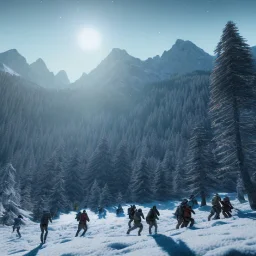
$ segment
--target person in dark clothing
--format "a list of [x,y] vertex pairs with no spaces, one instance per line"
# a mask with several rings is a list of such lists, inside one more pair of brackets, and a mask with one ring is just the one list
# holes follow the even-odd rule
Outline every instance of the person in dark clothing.
[[133,219],[136,210],[136,206],[135,205],[131,205],[130,209],[129,207],[128,210],[128,215],[130,220],[129,220],[128,224],[129,228],[131,228],[131,224],[134,220],[134,217]]
[[[49,220],[52,224],[52,218],[50,212],[46,210],[44,210],[43,213],[40,224],[41,234],[41,243],[45,243],[46,241],[46,240],[48,233],[48,228]],[[44,234],[45,231],[45,236]]]
[[133,218],[134,222],[134,223],[133,227],[129,228],[127,232],[127,234],[130,234],[131,231],[136,229],[139,228],[138,235],[139,236],[141,236],[141,233],[143,229],[143,224],[140,222],[142,221],[141,218],[145,219],[141,209],[138,209],[138,211],[136,211]]
[[208,221],[210,221],[212,216],[215,214],[214,220],[219,219],[220,219],[221,207],[221,198],[217,192],[212,199],[212,208],[209,216],[208,217]]
[[225,197],[223,200],[222,202],[221,200],[222,208],[222,212],[225,218],[229,218],[232,217],[232,214],[231,214],[233,207],[231,203],[230,202],[229,197]]
[[78,221],[80,221],[80,218],[82,213],[79,211],[76,215],[75,219]]
[[125,213],[124,212],[124,211],[121,205],[119,203],[117,210],[116,208],[116,213],[117,215]]
[[187,198],[186,200],[185,198],[177,208],[174,214],[176,217],[178,222],[176,226],[176,229],[179,229],[181,227],[185,227],[183,226],[184,218],[184,209],[188,202]]
[[16,230],[19,238],[21,238],[20,229],[20,225],[21,227],[23,217],[20,215],[18,215],[18,217],[14,219],[13,232]]
[[157,206],[153,206],[150,210],[146,218],[147,225],[148,223],[149,225],[149,234],[152,234],[152,230],[151,232],[153,225],[155,228],[155,234],[157,234],[157,230],[158,226],[157,227],[157,222],[156,220],[160,219],[157,217],[161,215],[160,214],[156,207]]
[[80,217],[79,222],[78,229],[76,233],[75,237],[77,237],[80,231],[83,229],[84,231],[81,236],[81,237],[84,236],[87,230],[87,222],[86,224],[87,220],[89,222],[90,220],[85,210],[84,210]]
[[182,227],[187,227],[190,222],[190,226],[191,228],[194,224],[194,219],[191,217],[192,213],[195,214],[194,210],[187,204],[186,204],[183,209],[183,220],[184,220],[181,226]]

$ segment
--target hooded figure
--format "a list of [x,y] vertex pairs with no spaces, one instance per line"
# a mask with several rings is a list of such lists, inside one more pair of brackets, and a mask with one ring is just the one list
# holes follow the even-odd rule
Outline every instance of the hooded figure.
[[215,217],[212,219],[220,219],[221,207],[221,198],[217,192],[213,197],[212,200],[212,208],[209,216],[208,217],[208,221],[210,221],[212,216],[215,214]]
[[83,229],[84,231],[81,236],[84,236],[87,230],[87,221],[89,222],[90,220],[85,210],[84,209],[83,213],[81,213],[78,226],[78,229],[76,233],[75,237],[77,237],[80,231]]
[[135,212],[133,219],[134,219],[134,223],[133,227],[129,228],[127,232],[127,234],[130,234],[131,231],[136,229],[139,228],[138,235],[139,237],[141,234],[142,229],[143,231],[143,224],[140,222],[142,221],[141,218],[145,219],[141,209],[137,209],[139,210]]
[[160,214],[156,207],[157,206],[153,206],[150,210],[146,218],[147,225],[148,223],[149,225],[149,234],[152,234],[152,230],[151,232],[153,225],[155,228],[155,234],[157,234],[157,227],[158,229],[157,222],[158,218],[159,220],[158,216],[160,216]]
[[131,228],[131,224],[134,220],[133,217],[134,219],[134,215],[136,210],[136,206],[135,205],[131,205],[130,209],[129,207],[128,210],[128,215],[130,220],[129,220],[128,224],[129,228]]
[[184,209],[188,202],[188,200],[187,199],[183,199],[183,200],[180,205],[176,208],[176,210],[174,214],[176,217],[178,222],[176,226],[176,229],[180,229],[178,228],[185,226],[183,225],[184,219]]
[[229,197],[225,197],[223,200],[222,202],[221,200],[222,208],[222,212],[225,218],[233,217],[232,216],[232,214],[231,214],[233,207],[231,203],[230,202]]
[[[49,220],[52,224],[52,218],[50,212],[48,210],[44,210],[43,213],[40,223],[41,235],[41,243],[45,243],[46,241],[46,240],[48,233],[48,228]],[[45,236],[44,234],[45,231]]]
[[18,217],[14,219],[13,232],[16,230],[19,238],[21,238],[21,235],[19,231],[20,229],[20,225],[21,227],[23,217],[20,215],[18,215]]

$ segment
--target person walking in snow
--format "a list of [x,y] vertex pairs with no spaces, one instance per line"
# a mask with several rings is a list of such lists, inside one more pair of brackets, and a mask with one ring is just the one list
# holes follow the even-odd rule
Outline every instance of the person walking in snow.
[[130,209],[129,207],[128,210],[128,215],[130,220],[129,220],[128,224],[129,228],[131,228],[131,224],[134,220],[134,215],[136,210],[136,206],[135,205],[131,205]]
[[149,232],[150,236],[152,233],[152,230],[151,232],[153,225],[155,228],[155,234],[157,234],[157,228],[158,228],[157,224],[157,220],[159,220],[158,216],[160,216],[160,214],[156,207],[157,206],[153,206],[150,210],[146,218],[147,225],[148,223],[149,225]]
[[144,216],[143,212],[142,214],[142,209],[138,209],[138,211],[135,211],[135,213],[133,219],[134,219],[134,223],[133,227],[129,228],[127,232],[127,234],[130,234],[131,231],[136,229],[139,228],[138,235],[139,236],[141,236],[141,233],[143,229],[143,224],[141,223],[142,219],[141,218],[145,219]]
[[229,197],[226,196],[223,200],[222,202],[221,200],[222,208],[222,214],[223,214],[225,218],[229,218],[232,217],[232,214],[231,214],[233,207],[231,203],[230,202]]
[[[41,243],[45,243],[46,241],[46,240],[48,233],[48,228],[49,220],[52,224],[52,218],[50,212],[48,210],[44,210],[43,213],[40,223],[41,235]],[[45,236],[44,234],[45,231]]]
[[221,204],[221,198],[217,192],[213,197],[212,200],[212,207],[210,215],[208,217],[208,221],[210,221],[212,216],[215,214],[214,218],[213,218],[214,220],[219,219],[220,219],[221,207],[222,209]]
[[191,195],[189,198],[188,204],[192,209],[197,206],[198,206],[198,202],[194,195]]
[[79,220],[78,229],[76,233],[75,237],[77,237],[80,231],[83,229],[84,231],[81,236],[81,237],[84,236],[87,230],[87,221],[89,222],[90,220],[85,210],[84,210],[82,214],[80,216]]
[[19,238],[21,238],[20,229],[20,225],[21,227],[23,217],[20,215],[18,215],[18,217],[14,219],[13,232],[16,230]]
[[191,228],[194,224],[194,219],[192,217],[192,213],[195,214],[194,210],[187,204],[185,204],[183,210],[183,222],[181,226],[182,227],[187,227],[190,222],[190,226]]
[[176,208],[176,210],[174,214],[176,217],[178,222],[176,226],[176,229],[178,229],[183,225],[184,219],[184,209],[186,205],[188,202],[188,200],[187,199],[183,199],[183,200],[180,205]]
[[116,214],[119,215],[124,213],[124,211],[121,205],[122,204],[119,204],[117,209],[116,210]]

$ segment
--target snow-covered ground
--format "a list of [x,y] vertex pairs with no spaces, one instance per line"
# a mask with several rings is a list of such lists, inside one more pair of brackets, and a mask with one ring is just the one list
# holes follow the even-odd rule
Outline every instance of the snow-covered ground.
[[[240,209],[233,211],[233,217],[229,219],[224,219],[222,215],[222,219],[208,222],[207,217],[210,210],[210,206],[196,209],[194,217],[196,221],[194,228],[184,228],[175,230],[176,220],[173,215],[178,202],[169,202],[162,204],[158,203],[156,204],[160,212],[159,228],[158,235],[154,236],[148,236],[148,226],[144,220],[143,223],[144,227],[141,238],[137,236],[137,230],[132,231],[130,235],[126,235],[128,219],[127,215],[122,217],[116,217],[115,212],[110,210],[108,211],[105,219],[101,219],[92,212],[87,211],[91,220],[88,226],[88,230],[85,237],[75,237],[78,222],[75,219],[75,212],[61,216],[60,218],[49,225],[49,233],[46,245],[40,246],[40,232],[39,225],[27,220],[27,225],[21,228],[22,239],[18,239],[15,233],[12,233],[11,227],[0,227],[0,255],[22,255],[31,256],[36,255],[59,256],[72,256],[87,255],[98,256],[119,255],[158,256],[165,255],[184,256],[203,255],[212,256],[223,255],[227,256],[256,255],[256,212],[252,212],[249,207],[248,203],[241,204],[231,195],[232,202],[235,208]],[[145,216],[152,205],[139,206],[143,211]],[[128,206],[124,207],[126,214]]]

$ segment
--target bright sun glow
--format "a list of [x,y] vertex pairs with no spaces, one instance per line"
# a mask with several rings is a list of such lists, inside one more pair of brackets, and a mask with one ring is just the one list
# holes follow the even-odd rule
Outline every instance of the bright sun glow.
[[101,37],[100,35],[95,29],[91,28],[85,28],[81,30],[78,36],[78,43],[82,50],[86,51],[90,51],[99,49],[101,44]]

